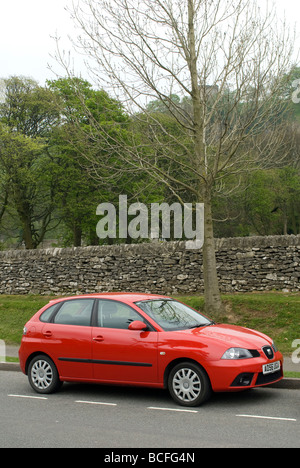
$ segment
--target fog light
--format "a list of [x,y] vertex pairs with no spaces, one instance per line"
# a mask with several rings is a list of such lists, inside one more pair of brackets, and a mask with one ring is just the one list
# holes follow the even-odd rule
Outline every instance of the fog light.
[[238,375],[233,382],[232,381],[231,387],[244,387],[249,386],[251,385],[254,374],[252,373],[242,373]]

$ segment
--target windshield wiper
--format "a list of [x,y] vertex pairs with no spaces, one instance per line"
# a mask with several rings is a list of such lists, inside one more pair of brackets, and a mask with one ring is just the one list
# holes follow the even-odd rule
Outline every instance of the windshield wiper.
[[210,326],[215,324],[215,322],[211,321],[211,322],[203,324],[200,324],[194,325],[188,328],[191,329],[205,327]]

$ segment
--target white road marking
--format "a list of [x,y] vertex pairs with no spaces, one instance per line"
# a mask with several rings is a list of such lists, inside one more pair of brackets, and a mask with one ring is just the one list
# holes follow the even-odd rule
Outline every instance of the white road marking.
[[[282,421],[297,422],[297,419],[290,418],[276,417],[256,415],[236,414],[236,417],[251,418],[257,419],[272,420]],[[153,407],[151,406],[146,408],[149,410],[166,411],[177,412],[194,413],[194,414],[199,412],[197,410],[181,409],[176,408],[158,407]],[[116,403],[102,402],[97,401],[81,400],[76,400],[75,403],[95,405],[110,406],[116,407],[117,405]],[[8,394],[8,397],[27,399],[44,400],[48,400],[48,398],[44,397],[25,395],[12,394]]]
[[22,398],[31,399],[46,400],[49,398],[45,397],[31,396],[23,395],[19,395],[9,394],[8,397]]
[[271,420],[288,421],[297,422],[297,419],[288,418],[272,417],[267,416],[251,415],[235,415],[238,417],[250,418],[263,419]]
[[88,401],[80,400],[78,400],[74,402],[84,404],[98,405],[113,406],[117,406],[117,404],[113,403],[102,402]]
[[181,412],[194,413],[198,413],[198,411],[196,410],[178,409],[172,408],[154,407],[147,407],[147,409],[154,410],[166,411]]

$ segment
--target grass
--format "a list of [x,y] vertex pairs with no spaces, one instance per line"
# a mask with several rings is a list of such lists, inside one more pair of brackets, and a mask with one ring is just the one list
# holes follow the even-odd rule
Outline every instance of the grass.
[[54,297],[38,296],[12,296],[0,295],[0,339],[5,341],[6,345],[19,345],[21,341],[24,324],[32,317],[32,315],[49,302]]
[[[224,295],[223,299],[225,306],[225,312],[223,316],[219,317],[210,317],[216,321],[220,322],[239,325],[258,330],[268,335],[273,338],[281,352],[286,355],[291,355],[294,350],[292,346],[293,341],[300,338],[300,293],[283,293],[274,292],[270,293],[261,293]],[[33,314],[50,301],[54,297],[38,296],[6,296],[0,296],[0,339],[5,341],[6,345],[19,345],[21,340],[23,327]],[[203,312],[204,302],[202,297],[196,296],[186,296],[177,298]]]
[[287,378],[298,378],[299,380],[300,376],[300,372],[294,372],[284,371],[284,377]]
[[[252,293],[225,295],[222,298],[225,305],[225,314],[220,317],[210,317],[218,322],[233,324],[255,329],[270,336],[276,343],[281,352],[286,355],[291,355],[294,350],[292,346],[293,341],[300,338],[300,293],[286,293],[273,292],[269,293]],[[178,298],[198,310],[203,311],[204,303],[203,298],[193,297],[182,297]]]

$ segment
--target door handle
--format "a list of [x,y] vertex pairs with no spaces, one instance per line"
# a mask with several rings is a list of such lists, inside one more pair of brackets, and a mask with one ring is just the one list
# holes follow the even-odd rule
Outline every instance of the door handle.
[[43,333],[44,337],[47,338],[51,338],[52,336],[52,332],[51,331],[47,331]]
[[93,341],[98,342],[102,342],[104,341],[104,337],[100,335],[99,335],[95,337],[94,336]]

